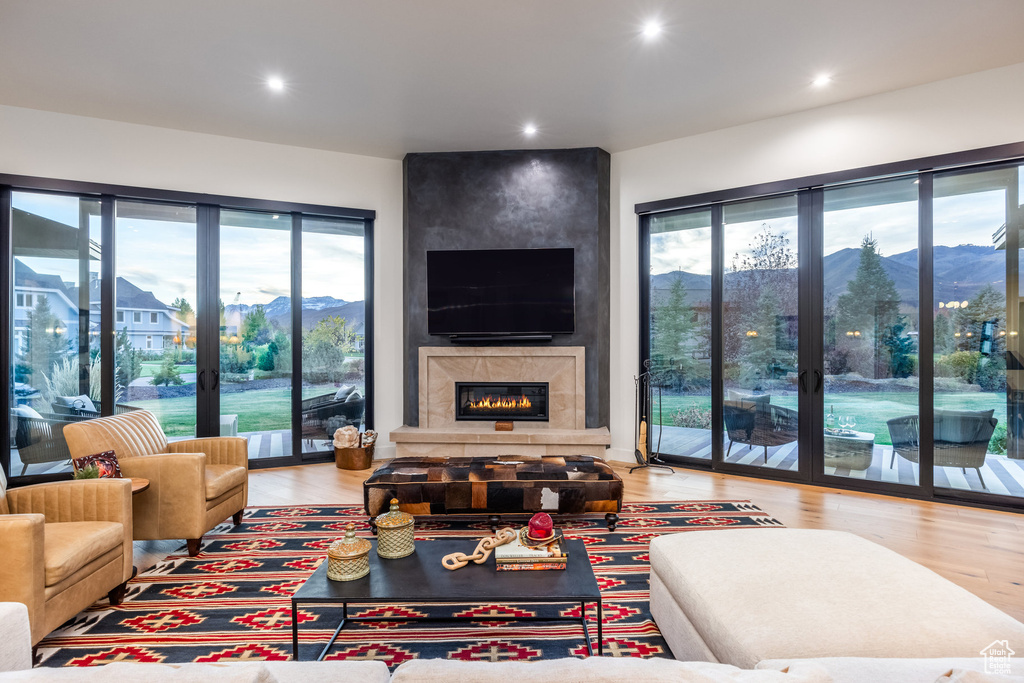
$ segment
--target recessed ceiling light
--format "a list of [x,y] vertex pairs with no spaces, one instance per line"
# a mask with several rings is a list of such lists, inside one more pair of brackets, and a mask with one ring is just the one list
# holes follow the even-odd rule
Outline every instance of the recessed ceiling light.
[[812,82],[812,86],[820,88],[829,85],[832,81],[832,76],[825,74],[817,76]]
[[538,131],[537,127],[532,124],[526,124],[523,129],[523,134],[528,137],[534,136]]
[[655,20],[650,20],[644,24],[642,31],[643,37],[647,40],[652,40],[662,33],[662,27],[661,23]]
[[277,76],[272,76],[267,79],[267,87],[271,90],[275,92],[280,92],[284,90],[285,85],[284,81],[281,77]]

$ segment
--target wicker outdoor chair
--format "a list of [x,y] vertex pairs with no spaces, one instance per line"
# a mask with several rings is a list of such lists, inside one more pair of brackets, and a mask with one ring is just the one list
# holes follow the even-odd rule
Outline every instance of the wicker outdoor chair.
[[726,455],[727,458],[734,442],[745,444],[749,447],[760,446],[764,448],[764,460],[767,464],[767,449],[796,441],[798,437],[798,415],[796,411],[771,404],[766,401],[726,400],[723,405],[723,415],[726,428],[730,441]]
[[18,449],[18,457],[23,465],[20,475],[24,475],[29,465],[70,460],[70,454],[62,431],[66,425],[88,419],[82,416],[44,413],[37,417],[26,417],[12,414],[11,419],[15,424],[13,445]]
[[[991,410],[973,414],[966,412],[935,410],[934,465],[938,467],[959,467],[965,475],[968,467],[975,469],[983,488],[987,488],[980,470],[985,464],[989,442],[998,422],[997,418],[991,417]],[[890,419],[887,423],[893,447],[893,454],[890,464],[892,469],[897,455],[913,463],[920,463],[920,440],[919,417],[914,415]]]
[[329,426],[338,426],[353,425],[358,427],[362,420],[365,409],[365,399],[359,391],[349,384],[341,391],[342,397],[337,393],[331,393],[302,400],[301,405],[301,438],[312,444],[312,440],[333,438],[333,432],[329,431]]

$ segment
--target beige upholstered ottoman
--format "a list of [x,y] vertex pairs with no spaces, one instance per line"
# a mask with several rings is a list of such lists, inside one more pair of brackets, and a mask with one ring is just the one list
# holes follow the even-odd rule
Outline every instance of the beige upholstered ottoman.
[[934,658],[943,657],[975,657],[997,639],[1024,644],[1024,625],[977,597],[926,568],[876,544],[846,532],[791,529],[746,529],[686,532],[658,537],[650,543],[651,571],[650,611],[677,659],[717,661],[747,669],[766,659],[798,659],[828,657]]

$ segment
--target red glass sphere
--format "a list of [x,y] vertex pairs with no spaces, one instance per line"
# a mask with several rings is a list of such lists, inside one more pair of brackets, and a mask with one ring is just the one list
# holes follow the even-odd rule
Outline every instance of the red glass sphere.
[[547,538],[553,536],[553,520],[549,514],[541,512],[533,515],[529,522],[528,529],[528,533],[530,537],[538,540]]

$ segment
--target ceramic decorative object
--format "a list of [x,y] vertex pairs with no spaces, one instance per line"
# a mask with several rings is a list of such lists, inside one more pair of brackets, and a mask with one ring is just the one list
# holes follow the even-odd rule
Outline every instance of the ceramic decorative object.
[[346,529],[345,537],[332,543],[328,550],[328,578],[337,581],[349,581],[361,578],[369,573],[369,553],[372,544],[368,540],[355,537],[355,526],[350,524]]
[[397,498],[392,498],[390,502],[390,511],[379,515],[376,519],[376,526],[378,530],[377,552],[380,557],[390,559],[395,559],[407,556],[414,552],[414,518],[410,514],[400,511]]

